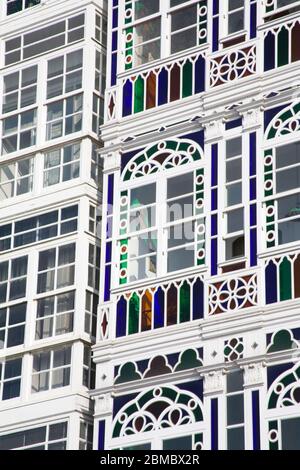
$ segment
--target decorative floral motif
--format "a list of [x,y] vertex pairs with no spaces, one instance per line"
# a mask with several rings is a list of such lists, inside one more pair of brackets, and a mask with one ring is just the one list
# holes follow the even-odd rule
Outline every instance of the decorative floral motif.
[[277,138],[299,132],[300,128],[300,101],[289,105],[278,113],[268,126],[266,133],[267,139],[272,139]]
[[232,51],[224,55],[211,59],[211,67],[210,74],[212,87],[218,86],[227,83],[232,82],[245,77],[250,76],[256,73],[256,45],[236,51]]
[[290,406],[300,406],[300,363],[297,363],[295,366],[282,374],[281,374],[273,384],[269,392],[269,396],[268,405],[269,409],[289,407]]
[[243,342],[243,338],[232,338],[232,339],[225,342],[225,346],[224,351],[225,362],[230,362],[243,358],[244,347]]
[[180,166],[181,166],[203,159],[203,151],[194,141],[186,139],[174,139],[170,141],[163,141],[158,144],[147,147],[143,152],[138,154],[135,158],[128,163],[124,170],[124,181],[138,178]]
[[203,420],[202,404],[197,396],[187,391],[183,391],[175,387],[160,387],[141,393],[133,400],[126,405],[117,415],[114,422],[113,438],[143,433],[192,424],[194,424]]
[[231,278],[224,281],[209,285],[209,315],[214,315],[223,313],[236,311],[257,305],[257,274],[246,276],[239,278]]

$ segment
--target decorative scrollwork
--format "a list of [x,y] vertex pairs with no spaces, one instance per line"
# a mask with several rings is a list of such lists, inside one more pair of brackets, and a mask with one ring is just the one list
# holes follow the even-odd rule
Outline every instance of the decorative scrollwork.
[[209,285],[209,315],[214,315],[223,313],[236,311],[257,305],[257,274],[246,276],[239,278],[231,278],[224,281]]
[[230,52],[224,55],[211,59],[211,65],[210,74],[212,87],[218,86],[227,83],[232,82],[245,77],[250,76],[256,73],[256,45],[239,50]]
[[271,409],[278,408],[282,408],[292,406],[300,406],[300,363],[297,363],[294,367],[286,371],[278,377],[276,381],[272,385],[269,392],[268,408]]
[[120,437],[155,431],[163,429],[191,424],[202,421],[203,419],[202,405],[198,397],[187,391],[183,391],[175,387],[158,387],[154,389],[143,392],[121,409],[114,421],[114,426],[113,437]]

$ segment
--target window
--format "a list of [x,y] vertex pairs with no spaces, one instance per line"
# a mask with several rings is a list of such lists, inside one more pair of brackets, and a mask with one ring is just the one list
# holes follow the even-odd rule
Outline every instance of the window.
[[8,117],[2,120],[2,155],[4,155],[36,145],[36,129],[37,131],[36,108],[19,114]]
[[20,345],[24,344],[24,338],[26,319],[26,314],[27,304],[23,303],[0,309],[0,349],[9,348]]
[[75,268],[75,243],[66,245],[40,252],[39,254],[38,277],[37,293],[49,292],[55,289],[63,288],[74,284]]
[[245,7],[244,0],[228,0],[228,35],[232,34],[237,33],[244,30],[245,28]]
[[[188,49],[197,45],[198,43],[198,4],[193,4],[193,5],[183,8],[178,9],[171,13],[171,54]],[[183,3],[175,0],[171,0],[171,7]]]
[[7,199],[25,194],[31,192],[33,187],[33,180],[34,158],[27,158],[20,161],[0,165],[0,201],[3,201]]
[[97,50],[96,49],[95,56],[95,86],[94,84],[95,89],[100,95],[104,97],[105,93],[106,79],[106,56],[102,53],[101,53]]
[[85,331],[86,333],[92,335],[90,336],[96,337],[97,322],[97,309],[99,302],[99,296],[88,291],[86,291],[85,315]]
[[225,242],[226,260],[230,260],[244,256],[245,252],[244,221],[244,211],[242,191],[243,176],[242,171],[243,167],[242,148],[242,137],[238,137],[233,139],[227,140],[226,145],[226,201],[225,205],[226,231]]
[[95,19],[95,38],[97,42],[98,42],[105,47],[106,47],[107,41],[107,22],[103,15],[102,15],[98,12],[96,12]]
[[[21,396],[20,395],[21,382],[22,368],[22,358],[14,358],[16,359],[11,359],[4,362],[0,362],[0,396],[2,400],[7,400]],[[0,438],[0,449],[1,447],[1,436]]]
[[[178,271],[193,267],[203,263],[205,256],[204,244],[205,236],[205,221],[203,217],[203,194],[200,188],[203,183],[202,170],[197,170],[171,177],[167,177],[163,174],[157,183],[151,183],[133,188],[126,192],[122,192],[121,199],[121,233],[128,233],[129,239],[120,238],[121,253],[128,254],[128,272],[125,276],[131,282],[154,277],[170,272]],[[162,206],[161,195],[158,201],[157,188],[160,187],[160,195],[165,194],[166,203]],[[158,266],[157,261],[158,252],[161,260]],[[123,266],[123,260],[121,256],[121,277]]]
[[48,61],[47,88],[47,99],[53,98],[57,96],[77,90],[82,88],[82,78],[83,56],[83,52],[82,49]]
[[94,181],[99,189],[100,191],[101,189],[102,184],[103,166],[103,161],[99,153],[98,154],[99,148],[96,144],[92,144],[92,149],[91,170],[91,177]]
[[89,244],[89,250],[88,271],[88,286],[98,291],[100,286],[100,247],[98,246],[94,246],[93,244]]
[[3,91],[2,113],[4,114],[32,105],[36,103],[37,81],[37,66],[33,66],[20,71],[14,72],[4,76],[3,81],[4,86]]
[[92,129],[94,133],[99,134],[99,130],[101,124],[102,125],[104,121],[104,99],[100,97],[96,94],[94,92],[93,97],[93,103],[92,124]]
[[54,238],[58,236],[63,235],[77,231],[78,215],[78,206],[77,205],[42,214],[37,216],[16,221],[12,224],[7,224],[0,227],[0,253],[20,246],[24,246],[44,240]]
[[74,291],[50,297],[46,297],[37,301],[37,308],[36,331],[35,339],[38,340],[69,333],[73,331],[73,326],[75,303],[75,293]]
[[81,131],[82,125],[82,118],[83,96],[84,95],[80,94],[47,105],[47,117],[46,140],[52,140],[62,136]]
[[40,4],[41,0],[7,0],[7,15],[10,15],[21,11],[25,9],[30,8],[36,5]]
[[93,448],[93,424],[85,422],[86,421],[80,421],[80,427],[79,446],[79,450],[92,450]]
[[90,389],[94,389],[95,387],[95,365],[92,360],[90,347],[86,346],[84,347],[83,358],[83,382],[82,380],[83,385],[89,388]]
[[69,145],[52,150],[44,155],[44,177],[43,179],[44,187],[48,187],[57,184],[75,179],[80,176],[80,143],[77,144]]
[[0,263],[0,303],[5,303],[9,301],[20,299],[26,296],[27,269],[28,259],[27,255],[22,257],[16,258],[11,260]]
[[101,235],[101,223],[102,219],[101,212],[101,207],[97,207],[93,205],[90,205],[89,210],[89,232],[95,236],[100,239]]
[[62,423],[49,424],[45,426],[30,429],[0,436],[0,450],[28,449],[43,450],[66,450],[67,440],[67,434],[68,426],[67,422],[60,422]]
[[227,450],[245,450],[244,433],[244,398],[243,375],[243,371],[238,371],[236,372],[230,372],[227,377],[227,395],[226,399],[227,421]]
[[[270,200],[266,203],[267,219],[267,228],[275,239],[275,243],[278,245],[294,242],[300,239],[300,146],[300,142],[294,142],[294,143],[283,145],[274,149],[274,171],[268,174],[273,176],[274,186],[274,192],[277,196],[276,200]],[[275,232],[273,236],[274,220],[275,219]],[[267,155],[266,161],[272,157]]]
[[70,385],[71,357],[71,347],[66,347],[60,349],[45,351],[33,355],[32,391],[32,393],[36,393],[53,389],[64,387]]
[[47,26],[41,29],[35,30],[20,36],[13,37],[5,41],[5,65],[7,66],[44,53],[49,52],[67,44],[71,44],[84,38],[84,15],[82,14]]
[[205,1],[172,0],[168,1],[150,0],[135,0],[133,9],[128,3],[125,14],[125,26],[124,30],[125,44],[126,68],[136,67],[181,51],[206,43],[207,39],[207,6]]

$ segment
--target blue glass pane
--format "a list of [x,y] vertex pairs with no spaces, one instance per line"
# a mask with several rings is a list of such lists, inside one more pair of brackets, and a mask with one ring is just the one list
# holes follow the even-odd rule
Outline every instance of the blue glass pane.
[[254,204],[250,206],[250,223],[251,227],[252,227],[256,226],[257,222],[257,209],[256,204]]
[[106,244],[106,257],[105,259],[106,263],[110,263],[112,259],[112,243],[110,242]]
[[132,111],[133,87],[132,82],[129,80],[127,80],[123,87],[123,116],[127,116],[131,115]]
[[257,25],[257,7],[256,3],[252,3],[251,8],[250,17],[251,15],[250,22],[250,39],[252,39],[256,37]]
[[159,74],[158,79],[158,104],[159,106],[167,103],[168,101],[168,73],[167,71],[164,67]]
[[111,62],[111,86],[115,86],[116,85],[117,69],[117,53],[113,53],[112,55]]
[[218,219],[217,215],[213,215],[211,218],[211,236],[216,236],[218,233]]
[[250,180],[250,199],[251,201],[256,200],[257,194],[256,182],[256,178],[254,178]]
[[213,52],[218,51],[219,41],[219,19],[218,17],[213,19]]
[[267,71],[271,70],[275,68],[275,37],[270,31],[265,38],[264,47],[264,62],[265,60],[264,70]]
[[212,179],[211,184],[213,187],[218,185],[218,144],[214,144],[213,146],[212,144]]
[[104,300],[105,302],[110,301],[110,296],[111,278],[111,266],[109,265],[105,267],[105,276],[104,295]]
[[257,264],[257,231],[256,229],[252,229],[250,232],[250,262],[251,266],[256,266]]
[[200,93],[204,91],[205,89],[205,59],[202,57],[200,55],[195,64],[195,94]]
[[193,320],[195,320],[202,319],[204,315],[204,292],[203,283],[199,278],[194,285],[193,288]]
[[115,30],[112,34],[112,51],[116,51],[118,47],[118,32],[116,31]]
[[163,291],[160,287],[155,294],[154,297],[154,327],[155,329],[160,328],[164,326],[164,293]]
[[215,239],[211,241],[211,275],[217,275],[217,260],[218,254],[217,239]]
[[116,332],[116,337],[121,337],[126,336],[126,322],[127,308],[127,304],[126,300],[122,297],[119,301],[117,307],[117,311]]
[[272,260],[268,265],[266,269],[266,274],[265,278],[266,286],[266,303],[269,304],[277,302],[277,268],[275,264],[274,264]]
[[253,392],[252,393],[252,409],[253,431],[253,450],[259,450],[261,449],[260,440],[260,416],[259,395],[259,391],[255,391]]
[[256,174],[256,168],[257,162],[256,164],[257,156],[257,150],[256,137],[256,133],[252,133],[250,136],[250,176],[255,176]]
[[211,400],[211,450],[218,450],[218,399],[216,398]]

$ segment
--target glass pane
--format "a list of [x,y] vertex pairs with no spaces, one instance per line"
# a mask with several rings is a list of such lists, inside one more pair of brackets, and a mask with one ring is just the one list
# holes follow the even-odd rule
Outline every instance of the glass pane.
[[192,436],[184,436],[186,437],[175,438],[163,441],[163,450],[174,450],[178,451],[185,450],[192,450]]
[[67,386],[70,384],[70,368],[64,368],[66,369],[62,369],[54,370],[52,374],[52,387],[53,389]]
[[157,265],[156,256],[148,256],[143,258],[130,261],[129,264],[129,276],[130,282],[147,278],[153,278],[156,274]]
[[280,245],[297,241],[300,239],[300,216],[299,218],[289,222],[278,223],[278,241]]
[[300,450],[300,418],[296,418],[295,419],[281,420],[282,443],[282,450]]
[[168,231],[168,248],[171,248],[186,244],[191,242],[194,241],[195,235],[194,227],[195,223],[193,222],[188,222],[186,223],[181,223],[169,228]]
[[237,232],[243,230],[244,226],[244,210],[242,209],[239,209],[232,211],[227,214],[227,233],[232,233]]
[[160,58],[160,39],[144,44],[140,46],[137,46],[135,50],[135,65],[137,66],[156,60]]
[[191,25],[193,25],[197,23],[197,6],[196,4],[186,8],[182,9],[177,12],[172,14],[171,17],[171,31],[173,32],[187,27]]
[[227,393],[231,393],[241,391],[244,389],[243,384],[244,384],[243,375],[243,371],[236,371],[238,372],[229,373],[227,377]]
[[228,429],[227,432],[227,449],[230,450],[244,450],[245,445],[244,440],[244,428],[243,427],[241,428]]
[[242,160],[240,159],[236,159],[231,161],[227,162],[226,169],[226,181],[227,183],[239,180],[242,178]]
[[228,30],[228,34],[232,34],[243,30],[244,28],[244,10],[239,10],[239,11],[231,13],[229,17]]
[[69,72],[78,68],[82,67],[83,54],[81,49],[80,51],[76,51],[67,55],[67,61],[66,72]]
[[231,396],[227,397],[227,425],[230,425],[243,424],[244,420],[244,402],[243,395],[233,395],[235,396]]
[[154,183],[149,185],[144,186],[131,190],[131,208],[134,208],[146,205],[152,204],[156,202],[156,184]]
[[181,196],[181,195],[193,193],[194,189],[194,176],[193,172],[189,173],[172,178],[169,178],[167,184],[167,198],[169,199]]
[[157,248],[157,232],[147,233],[136,237],[129,238],[129,250],[130,258],[134,258],[140,256],[148,254],[155,253]]
[[229,186],[227,186],[227,206],[232,206],[238,204],[240,204],[242,201],[242,184],[240,183],[236,183],[238,184],[233,184]]
[[136,0],[135,5],[135,19],[139,19],[156,13],[159,12],[159,0]]
[[234,157],[239,156],[242,154],[242,138],[240,137],[238,137],[227,141],[226,144],[226,158],[229,159]]
[[277,192],[281,192],[286,191],[291,189],[295,189],[300,187],[300,166],[293,168],[290,169],[277,172],[276,177],[276,184]]
[[185,247],[178,250],[174,250],[169,252],[168,255],[168,272],[170,272],[188,268],[194,266],[195,262],[194,250],[194,246],[188,246],[190,247]]

